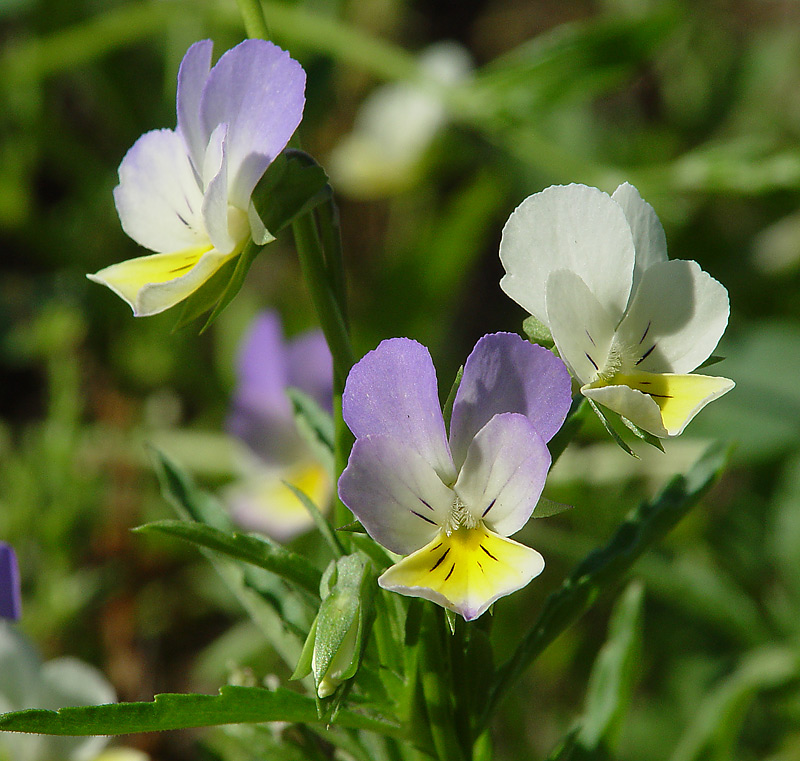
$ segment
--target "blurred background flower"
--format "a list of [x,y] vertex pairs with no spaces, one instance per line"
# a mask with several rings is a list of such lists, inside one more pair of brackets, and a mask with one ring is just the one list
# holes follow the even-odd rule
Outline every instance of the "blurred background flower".
[[226,501],[236,522],[248,529],[260,531],[278,540],[285,541],[311,528],[313,521],[306,508],[284,482],[291,484],[304,492],[324,512],[329,506],[332,494],[331,463],[323,463],[299,430],[287,390],[293,388],[304,393],[323,410],[331,412],[333,373],[331,356],[320,330],[312,331],[288,341],[284,339],[279,316],[274,312],[262,312],[254,320],[243,340],[237,363],[237,383],[227,424],[228,431],[246,443],[248,455],[241,464],[241,478],[226,490]]

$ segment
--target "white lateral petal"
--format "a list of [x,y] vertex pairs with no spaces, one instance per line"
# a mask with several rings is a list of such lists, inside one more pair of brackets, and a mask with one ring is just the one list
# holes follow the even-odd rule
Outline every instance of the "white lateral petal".
[[200,121],[200,105],[202,92],[209,74],[213,44],[211,40],[203,40],[193,44],[186,53],[179,68],[177,90],[177,130],[184,138],[195,169],[198,175],[202,172],[203,158],[209,135]]
[[141,136],[126,154],[119,168],[119,184],[114,190],[114,198],[123,229],[137,243],[156,252],[165,253],[201,245],[207,238],[202,219],[203,193],[198,183],[182,137],[171,130],[164,129],[151,131]]
[[633,274],[633,293],[644,271],[654,264],[668,259],[666,235],[658,217],[652,206],[643,200],[637,189],[628,183],[623,183],[616,190],[611,197],[621,206],[630,226],[633,237],[635,250],[635,258]]
[[430,541],[445,523],[455,496],[452,490],[445,486],[430,464],[414,449],[389,436],[365,436],[357,439],[351,452],[348,464],[339,480],[339,496],[359,520],[372,538],[391,551],[403,554],[415,551]]
[[212,133],[206,152],[203,168],[203,174],[206,187],[202,210],[205,226],[212,244],[220,253],[229,254],[241,243],[229,228],[229,218],[236,212],[228,207],[228,180],[226,146],[227,124],[219,124]]
[[512,535],[527,522],[541,495],[551,458],[546,445],[529,420],[523,415],[516,413],[505,413],[494,416],[473,439],[454,489],[473,517],[484,522],[491,530],[503,536]]
[[580,185],[553,186],[526,199],[512,214],[504,227],[500,248],[500,257],[507,273],[501,281],[501,287],[510,297],[551,328],[545,302],[545,286],[552,271],[560,269],[570,270],[580,276],[603,307],[612,315],[621,316],[628,301],[631,286],[634,261],[634,242],[629,225],[621,206],[600,190]]
[[223,255],[207,246],[173,253],[155,254],[117,263],[86,277],[91,280],[107,286],[130,305],[135,316],[147,316],[159,313],[175,305],[193,293],[235,254]]
[[401,594],[430,600],[460,614],[468,621],[478,618],[498,599],[525,586],[544,569],[544,560],[537,551],[491,532],[481,525],[473,529],[461,529],[447,536],[443,531],[436,535],[428,545],[389,568],[377,581],[381,587]]
[[603,406],[622,415],[644,430],[658,437],[665,437],[669,434],[663,424],[659,407],[653,399],[640,391],[624,385],[612,385],[597,388],[585,387],[581,389],[582,394]]
[[551,273],[546,284],[546,300],[552,335],[561,357],[578,380],[584,383],[594,379],[599,371],[604,369],[614,334],[615,321],[603,307],[586,284],[576,273],[566,270],[558,270]]
[[644,274],[632,301],[629,311],[618,328],[618,335],[627,352],[631,353],[635,371],[689,373],[701,364],[713,351],[727,326],[729,311],[728,295],[724,286],[702,270],[695,261],[673,260],[652,265]]

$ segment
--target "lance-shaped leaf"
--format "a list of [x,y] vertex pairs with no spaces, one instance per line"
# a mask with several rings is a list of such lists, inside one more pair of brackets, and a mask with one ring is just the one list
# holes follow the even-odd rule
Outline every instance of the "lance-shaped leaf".
[[171,520],[163,520],[142,525],[136,528],[137,532],[165,534],[224,554],[228,556],[260,567],[272,572],[308,593],[316,598],[321,575],[320,571],[302,556],[288,550],[262,537],[237,533],[229,534],[206,525],[192,522]]
[[484,720],[488,719],[500,700],[523,672],[554,639],[588,609],[601,592],[618,584],[642,553],[658,541],[681,520],[712,486],[724,468],[730,455],[731,447],[719,444],[711,446],[686,475],[676,475],[653,501],[644,502],[627,517],[606,546],[590,553],[547,600],[538,618],[518,646],[513,656],[498,669],[493,686],[487,698]]
[[[201,727],[226,724],[277,721],[299,722],[313,724],[319,722],[315,700],[283,688],[273,691],[254,687],[226,686],[221,688],[218,695],[192,694],[158,694],[153,701],[64,708],[57,711],[33,709],[0,715],[0,730],[51,735],[113,735]],[[402,737],[402,728],[397,724],[379,716],[343,709],[336,719],[341,727],[370,730],[393,737]]]

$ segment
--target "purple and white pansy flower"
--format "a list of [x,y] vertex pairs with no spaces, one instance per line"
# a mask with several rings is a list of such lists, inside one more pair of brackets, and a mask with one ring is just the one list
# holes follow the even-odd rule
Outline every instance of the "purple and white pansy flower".
[[123,229],[132,239],[155,254],[117,263],[87,277],[109,287],[131,306],[136,316],[156,315],[188,297],[230,260],[239,255],[251,237],[260,246],[274,239],[262,222],[251,200],[252,191],[270,164],[284,148],[301,121],[304,105],[305,74],[300,64],[275,45],[264,40],[248,39],[225,53],[211,68],[212,40],[199,41],[189,48],[179,68],[177,92],[177,129],[151,130],[140,137],[122,160],[114,196]]
[[313,523],[309,513],[285,483],[290,483],[300,489],[323,511],[329,505],[333,490],[333,481],[326,467],[298,431],[287,389],[291,387],[304,392],[324,410],[331,412],[333,380],[332,357],[320,330],[307,332],[289,341],[284,339],[280,320],[276,312],[262,312],[253,322],[243,340],[237,361],[237,382],[227,426],[229,432],[246,444],[246,454],[242,463],[242,477],[227,490],[226,501],[235,520],[244,527],[264,533],[280,541],[285,541],[311,528]]
[[339,495],[374,539],[392,552],[406,556],[379,577],[380,586],[401,594],[429,599],[472,620],[484,613],[495,600],[525,586],[544,569],[541,554],[508,538],[525,525],[539,500],[551,460],[546,443],[561,427],[570,406],[570,377],[563,363],[546,349],[530,344],[514,334],[498,333],[481,338],[467,360],[454,404],[448,437],[439,402],[435,369],[425,346],[404,337],[385,341],[356,364],[349,374],[343,399],[343,417],[357,439],[339,483]]
[[19,619],[21,610],[19,569],[15,552],[11,545],[0,541],[0,618],[15,620]]

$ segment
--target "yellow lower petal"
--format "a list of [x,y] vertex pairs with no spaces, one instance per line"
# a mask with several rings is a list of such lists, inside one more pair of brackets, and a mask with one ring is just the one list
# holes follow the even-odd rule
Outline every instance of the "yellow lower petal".
[[472,529],[461,528],[448,536],[443,530],[429,544],[390,567],[379,579],[379,586],[405,595],[423,597],[459,613],[468,621],[480,616],[497,599],[525,586],[543,570],[544,562],[540,554],[534,550],[490,531],[481,523]]
[[332,491],[331,479],[325,469],[318,462],[300,464],[288,470],[270,470],[251,480],[230,490],[228,501],[235,519],[248,529],[259,531],[281,541],[286,541],[312,528],[313,520],[304,506],[284,482],[290,483],[304,493],[324,512],[329,505]]
[[228,254],[221,254],[208,244],[172,253],[159,253],[129,260],[112,265],[92,275],[88,275],[89,279],[107,286],[130,305],[136,316],[152,315],[161,312],[186,298],[203,284],[224,264],[239,253],[241,247]]
[[733,388],[734,382],[726,378],[691,374],[682,375],[676,374],[637,373],[627,375],[619,374],[612,379],[615,384],[626,385],[647,395],[658,405],[664,427],[670,437],[679,435],[695,415],[707,404]]

